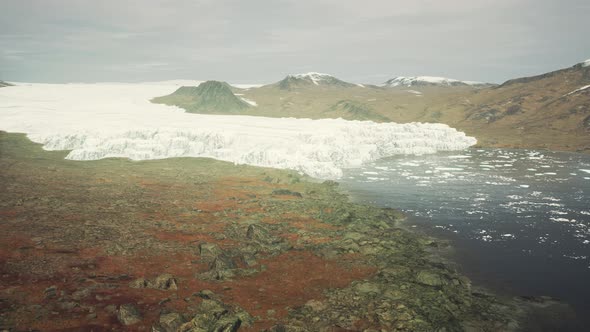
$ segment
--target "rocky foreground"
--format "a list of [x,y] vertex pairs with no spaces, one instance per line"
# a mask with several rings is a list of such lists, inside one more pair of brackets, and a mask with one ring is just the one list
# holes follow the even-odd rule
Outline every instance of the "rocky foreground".
[[444,242],[406,231],[398,227],[402,217],[398,212],[348,203],[347,197],[339,193],[335,182],[314,183],[292,172],[233,165],[215,160],[187,158],[136,162],[120,159],[81,162],[64,160],[66,152],[46,152],[19,134],[0,134],[0,331],[42,330],[217,331],[256,330],[287,331],[512,331],[526,328],[527,317],[563,306],[547,298],[503,299],[471,286],[470,282],[436,254],[437,249],[445,246]]

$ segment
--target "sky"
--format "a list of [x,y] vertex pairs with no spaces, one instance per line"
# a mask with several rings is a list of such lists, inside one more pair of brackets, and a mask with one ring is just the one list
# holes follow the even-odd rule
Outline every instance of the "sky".
[[214,79],[237,83],[269,83],[278,81],[286,75],[313,71],[331,74],[341,79],[357,83],[381,83],[395,76],[442,76],[458,79],[499,83],[512,78],[535,75],[570,66],[590,58],[590,0],[365,0],[192,0],[0,0],[0,80],[20,82],[134,82],[182,79],[205,80]]

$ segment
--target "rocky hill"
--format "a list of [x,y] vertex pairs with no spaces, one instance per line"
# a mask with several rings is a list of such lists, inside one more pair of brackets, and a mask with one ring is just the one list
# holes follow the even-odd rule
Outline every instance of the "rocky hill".
[[12,86],[12,84],[2,81],[0,81],[0,88],[3,87]]
[[214,81],[206,81],[195,87],[185,86],[181,87],[173,93],[167,96],[154,98],[151,102],[178,106],[184,108],[187,112],[194,113],[225,114],[230,113],[239,113],[251,107],[247,101],[237,96],[233,93],[230,85],[224,82]]
[[310,87],[318,86],[327,87],[339,87],[343,88],[359,86],[357,84],[349,83],[336,78],[328,74],[318,73],[314,72],[310,72],[310,73],[291,75],[286,76],[284,79],[277,83],[273,84],[282,90],[290,90],[295,88]]
[[[574,150],[590,152],[590,60],[568,68],[559,70],[541,75],[510,80],[495,88],[484,90],[468,98],[470,102],[465,108],[465,120],[477,129],[487,132],[491,143],[498,142],[505,140],[501,135],[507,135],[519,142],[516,146],[526,146],[532,143],[534,147],[544,147],[565,150]],[[495,132],[498,138],[491,138]]]

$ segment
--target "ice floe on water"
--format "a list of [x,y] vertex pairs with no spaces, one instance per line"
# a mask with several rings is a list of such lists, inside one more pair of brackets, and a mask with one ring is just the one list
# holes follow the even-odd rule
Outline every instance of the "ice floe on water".
[[590,183],[584,180],[590,173],[590,155],[519,150],[469,149],[460,154],[442,153],[418,157],[410,156],[397,156],[370,163],[358,170],[348,169],[346,173],[356,174],[368,171],[380,174],[360,175],[366,177],[387,177],[382,181],[373,183],[356,193],[354,183],[343,181],[349,192],[360,197],[370,196],[371,201],[390,207],[401,208],[409,214],[418,217],[420,224],[470,240],[482,241],[489,245],[498,244],[518,247],[520,251],[532,254],[550,253],[555,258],[564,254],[588,252],[590,256]]
[[320,120],[189,114],[177,108],[148,102],[151,98],[171,93],[178,87],[173,84],[33,84],[0,90],[0,130],[26,133],[30,139],[43,144],[47,150],[72,150],[66,158],[77,160],[92,160],[111,157],[126,157],[134,160],[157,159],[176,157],[208,157],[235,163],[297,170],[315,177],[332,179],[341,177],[343,168],[358,166],[385,157],[401,154],[427,154],[442,151],[462,150],[476,143],[475,139],[446,125],[413,123],[406,124],[382,123],[336,119]]

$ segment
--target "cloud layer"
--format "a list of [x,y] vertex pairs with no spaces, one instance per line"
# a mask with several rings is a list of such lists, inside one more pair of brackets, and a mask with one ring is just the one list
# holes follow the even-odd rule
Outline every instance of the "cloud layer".
[[397,75],[426,75],[447,76],[460,79],[499,82],[512,77],[535,74],[570,65],[590,57],[590,40],[587,36],[587,19],[590,15],[590,4],[585,0],[569,0],[558,2],[550,0],[473,0],[425,1],[374,0],[358,1],[345,0],[295,1],[290,0],[218,1],[159,0],[95,1],[78,0],[22,0],[0,3],[0,79],[20,81],[67,82],[166,80],[177,78],[226,80],[234,82],[273,82],[287,73],[314,71],[328,72],[345,79],[357,82],[378,83]]

